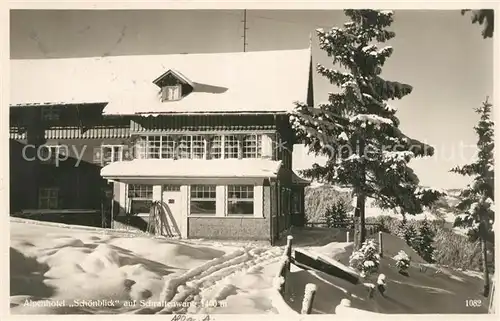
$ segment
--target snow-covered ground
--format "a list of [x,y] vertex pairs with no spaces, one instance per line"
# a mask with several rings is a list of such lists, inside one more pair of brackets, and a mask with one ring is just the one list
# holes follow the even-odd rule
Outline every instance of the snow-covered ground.
[[255,243],[231,242],[212,242],[200,240],[185,241],[149,237],[145,235],[128,235],[107,230],[87,230],[61,227],[45,223],[33,224],[18,219],[11,222],[10,270],[11,274],[11,312],[15,314],[108,313],[203,313],[278,313],[273,304],[273,282],[282,248]]

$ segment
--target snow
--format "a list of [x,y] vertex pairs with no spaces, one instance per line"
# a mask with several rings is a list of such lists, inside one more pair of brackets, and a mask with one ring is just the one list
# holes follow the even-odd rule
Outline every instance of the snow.
[[136,159],[129,161],[112,162],[101,169],[101,176],[105,178],[126,177],[136,176],[145,177],[191,177],[275,177],[281,165],[281,161],[274,161],[266,159],[214,159],[210,160],[194,159],[180,159],[176,160],[170,159]]
[[[279,50],[273,51],[196,54],[117,56],[80,58],[21,60],[10,60],[12,90],[10,104],[17,105],[108,103],[104,110],[104,114],[118,114],[197,113],[220,112],[286,112],[294,110],[294,101],[307,101],[308,82],[311,53],[309,48],[299,50]],[[159,88],[152,82],[170,69],[176,69],[196,85],[194,91],[180,100],[163,103],[158,98]]]
[[[108,313],[176,313],[208,311],[212,313],[277,313],[279,303],[273,289],[272,282],[276,273],[276,263],[282,252],[282,248],[273,248],[255,243],[229,242],[223,243],[200,240],[185,241],[136,235],[132,237],[125,237],[112,230],[102,232],[42,224],[26,224],[20,219],[11,222],[11,312],[15,314]],[[25,299],[37,302],[53,302],[54,306],[39,304],[24,305]],[[218,302],[218,306],[212,307],[210,302]],[[285,310],[282,304],[278,309]],[[61,306],[55,306],[58,301]]]
[[379,125],[384,124],[388,124],[392,125],[393,121],[387,118],[382,117],[374,114],[360,114],[350,118],[350,123],[357,122],[362,122],[370,124]]
[[338,138],[343,141],[348,141],[348,138],[346,133],[344,132],[342,132],[342,133],[338,135]]
[[393,15],[394,12],[391,10],[382,10],[378,12],[381,14],[384,15]]
[[406,158],[412,158],[414,157],[414,153],[410,151],[383,151],[383,155],[385,160],[388,161],[395,161],[397,162],[406,161]]
[[372,44],[369,45],[365,46],[361,49],[361,50],[366,53],[367,52],[377,49],[376,45]]

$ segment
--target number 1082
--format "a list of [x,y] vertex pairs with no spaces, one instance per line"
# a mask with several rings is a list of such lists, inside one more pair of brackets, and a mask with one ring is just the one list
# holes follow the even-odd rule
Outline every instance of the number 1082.
[[466,308],[467,307],[478,307],[482,306],[482,301],[479,299],[469,299],[465,301]]

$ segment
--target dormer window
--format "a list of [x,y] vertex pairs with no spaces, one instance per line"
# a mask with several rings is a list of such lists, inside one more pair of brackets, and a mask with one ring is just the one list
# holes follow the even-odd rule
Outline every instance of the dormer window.
[[55,121],[59,120],[60,112],[60,111],[58,108],[54,107],[43,107],[41,110],[41,119],[44,121]]
[[162,101],[173,101],[180,100],[182,96],[182,86],[180,85],[175,85],[173,86],[166,86],[162,87]]
[[192,92],[194,88],[194,84],[186,77],[179,72],[173,70],[169,70],[152,82],[160,88],[160,98],[162,102],[174,101],[178,101]]

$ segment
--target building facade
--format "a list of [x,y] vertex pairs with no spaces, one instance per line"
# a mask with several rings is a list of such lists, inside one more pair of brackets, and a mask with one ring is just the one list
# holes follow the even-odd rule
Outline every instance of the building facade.
[[[42,219],[65,216],[67,220],[78,217],[78,224],[101,225],[115,228],[148,230],[158,234],[191,238],[242,239],[276,240],[293,225],[300,226],[304,219],[304,188],[309,184],[292,171],[292,147],[296,142],[288,119],[296,101],[312,103],[311,50],[291,50],[286,51],[210,54],[109,57],[11,61],[12,87],[23,86],[13,92],[10,112],[10,170],[11,212]],[[34,72],[41,76],[34,80],[25,77]]]

